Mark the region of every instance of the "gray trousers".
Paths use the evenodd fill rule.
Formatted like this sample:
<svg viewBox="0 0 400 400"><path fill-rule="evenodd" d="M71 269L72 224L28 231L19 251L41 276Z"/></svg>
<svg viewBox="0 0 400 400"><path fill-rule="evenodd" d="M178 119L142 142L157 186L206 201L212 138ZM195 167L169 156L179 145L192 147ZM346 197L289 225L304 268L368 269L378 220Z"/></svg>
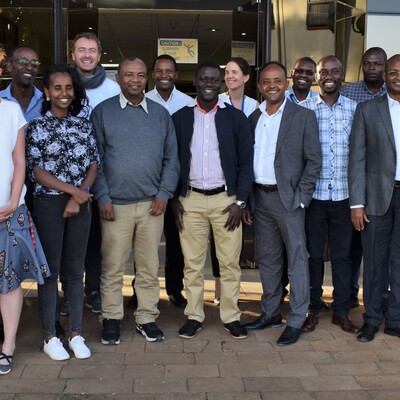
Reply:
<svg viewBox="0 0 400 400"><path fill-rule="evenodd" d="M287 211L281 202L278 191L267 193L256 187L255 194L254 229L258 262L263 289L261 304L262 312L269 318L276 316L280 313L280 302L282 291L281 280L283 269L283 243L287 249L288 261L288 274L290 285L290 303L291 311L286 317L287 325L296 328L301 328L305 320L309 304L309 272L304 223L305 217L305 209L299 208L293 211Z"/></svg>

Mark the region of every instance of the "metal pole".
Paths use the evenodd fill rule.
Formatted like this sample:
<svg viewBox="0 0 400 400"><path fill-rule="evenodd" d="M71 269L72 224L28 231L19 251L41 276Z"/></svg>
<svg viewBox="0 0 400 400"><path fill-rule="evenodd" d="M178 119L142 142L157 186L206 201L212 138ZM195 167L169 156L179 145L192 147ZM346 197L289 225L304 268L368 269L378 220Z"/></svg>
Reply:
<svg viewBox="0 0 400 400"><path fill-rule="evenodd" d="M64 35L64 25L63 8L63 4L64 0L54 0L53 15L53 27L54 49L54 63L62 63L66 62L65 46L64 44L65 40Z"/></svg>
<svg viewBox="0 0 400 400"><path fill-rule="evenodd" d="M271 60L271 41L272 19L272 0L263 0L264 10L263 32L264 42L263 60L263 64Z"/></svg>

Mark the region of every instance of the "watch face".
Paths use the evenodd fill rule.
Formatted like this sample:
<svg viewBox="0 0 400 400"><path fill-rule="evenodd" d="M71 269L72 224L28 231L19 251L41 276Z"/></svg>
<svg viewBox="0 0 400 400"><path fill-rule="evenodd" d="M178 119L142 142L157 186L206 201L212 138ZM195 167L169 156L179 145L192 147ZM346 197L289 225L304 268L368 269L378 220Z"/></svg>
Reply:
<svg viewBox="0 0 400 400"><path fill-rule="evenodd" d="M243 201L237 200L236 203L237 204L239 205L240 209L244 209L246 207L246 203Z"/></svg>

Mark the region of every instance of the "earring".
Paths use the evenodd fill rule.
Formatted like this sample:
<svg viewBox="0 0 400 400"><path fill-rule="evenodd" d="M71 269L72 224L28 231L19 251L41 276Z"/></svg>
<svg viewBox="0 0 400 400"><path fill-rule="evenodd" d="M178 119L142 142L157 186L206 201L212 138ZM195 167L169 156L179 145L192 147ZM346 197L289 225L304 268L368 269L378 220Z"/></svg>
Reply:
<svg viewBox="0 0 400 400"><path fill-rule="evenodd" d="M50 101L50 97L48 96L46 96L46 101Z"/></svg>

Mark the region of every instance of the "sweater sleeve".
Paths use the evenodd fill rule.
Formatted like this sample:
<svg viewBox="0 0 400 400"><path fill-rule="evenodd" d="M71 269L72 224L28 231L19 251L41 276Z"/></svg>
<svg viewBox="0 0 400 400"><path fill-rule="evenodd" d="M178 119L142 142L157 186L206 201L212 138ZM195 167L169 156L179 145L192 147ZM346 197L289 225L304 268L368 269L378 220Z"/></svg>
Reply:
<svg viewBox="0 0 400 400"><path fill-rule="evenodd" d="M96 139L99 156L99 166L98 173L93 189L94 196L97 201L99 206L106 204L111 202L111 198L109 194L109 188L104 173L103 168L103 164L105 148L105 139L103 126L102 107L96 107L93 111L91 115L91 121L93 125Z"/></svg>
<svg viewBox="0 0 400 400"><path fill-rule="evenodd" d="M164 147L163 167L159 189L157 196L166 202L172 197L177 186L180 172L178 156L178 150L176 132L171 118L168 113L165 113L166 123L166 135Z"/></svg>

